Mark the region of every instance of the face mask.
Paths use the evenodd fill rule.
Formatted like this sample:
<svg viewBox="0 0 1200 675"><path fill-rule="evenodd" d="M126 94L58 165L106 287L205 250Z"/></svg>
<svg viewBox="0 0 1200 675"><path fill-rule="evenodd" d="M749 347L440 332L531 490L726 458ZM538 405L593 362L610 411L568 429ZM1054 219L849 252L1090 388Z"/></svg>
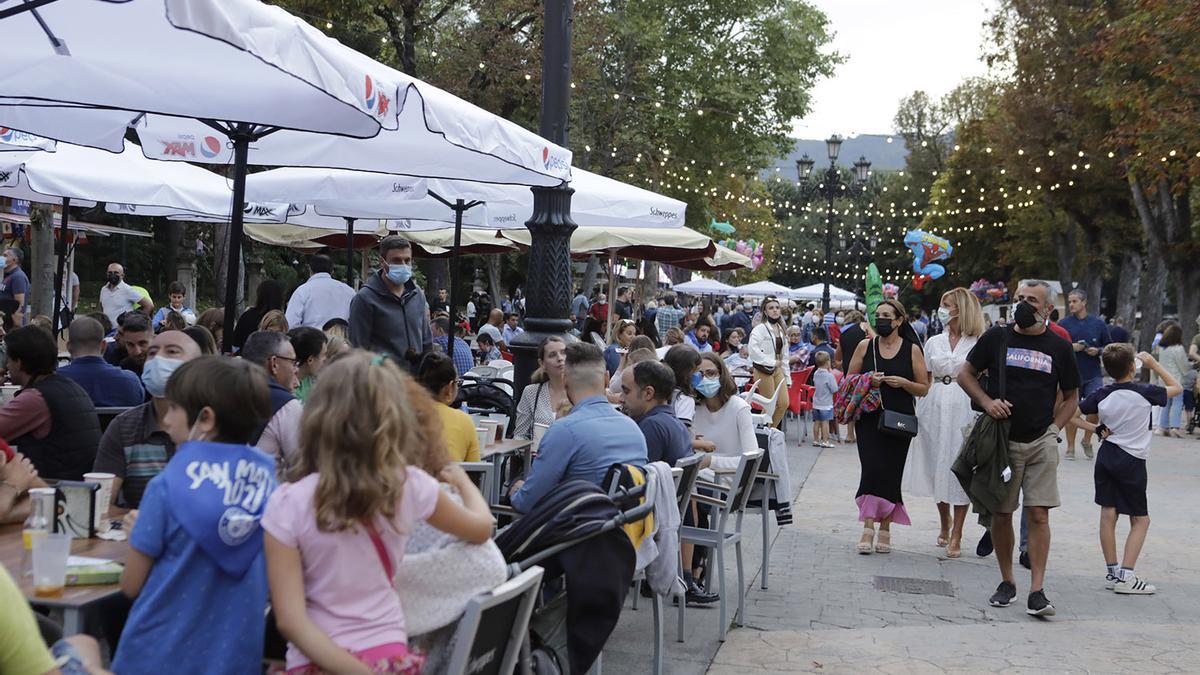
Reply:
<svg viewBox="0 0 1200 675"><path fill-rule="evenodd" d="M117 273L113 272L107 273L106 279L109 285L115 286L119 284L121 280L121 276Z"/></svg>
<svg viewBox="0 0 1200 675"><path fill-rule="evenodd" d="M779 317L772 317L768 315L767 317L766 317L769 322L775 324L780 322L782 318L781 316Z"/></svg>
<svg viewBox="0 0 1200 675"><path fill-rule="evenodd" d="M940 322L944 324L948 323L952 320L952 315L948 309L944 307L939 307L937 311L937 317Z"/></svg>
<svg viewBox="0 0 1200 675"><path fill-rule="evenodd" d="M187 441L205 441L205 434L197 431L196 427L199 422L200 416L204 414L204 410L203 408L197 416L196 422L189 429Z"/></svg>
<svg viewBox="0 0 1200 675"><path fill-rule="evenodd" d="M410 265L400 264L389 264L386 275L389 281L395 284L400 285L406 284L412 278L412 269Z"/></svg>
<svg viewBox="0 0 1200 675"><path fill-rule="evenodd" d="M1028 329L1038 322L1035 310L1032 305L1027 302L1018 302L1013 310L1015 323L1022 329Z"/></svg>
<svg viewBox="0 0 1200 675"><path fill-rule="evenodd" d="M874 325L875 330L878 335L885 338L891 335L894 329L893 323L891 319L884 319L876 318Z"/></svg>
<svg viewBox="0 0 1200 675"><path fill-rule="evenodd" d="M747 312L753 312L753 305L750 303L745 303L743 306L744 311Z"/></svg>
<svg viewBox="0 0 1200 675"><path fill-rule="evenodd" d="M141 378L144 387L152 397L161 398L165 397L168 380L172 373L182 365L183 361L160 356L146 361Z"/></svg>
<svg viewBox="0 0 1200 675"><path fill-rule="evenodd" d="M702 381L702 377L699 372L694 372L691 378L691 384L692 388L697 388Z"/></svg>
<svg viewBox="0 0 1200 675"><path fill-rule="evenodd" d="M846 319L842 316L839 316L835 317L835 323L840 326L844 324L845 320Z"/></svg>
<svg viewBox="0 0 1200 675"><path fill-rule="evenodd" d="M699 393L705 398L710 398L717 394L720 388L720 382L719 378L703 378L702 380L696 388Z"/></svg>

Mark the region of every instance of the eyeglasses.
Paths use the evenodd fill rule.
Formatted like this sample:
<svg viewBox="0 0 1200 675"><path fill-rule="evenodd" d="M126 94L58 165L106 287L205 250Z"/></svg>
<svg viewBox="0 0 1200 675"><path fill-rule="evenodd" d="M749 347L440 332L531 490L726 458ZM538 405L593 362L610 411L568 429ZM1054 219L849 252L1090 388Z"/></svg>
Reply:
<svg viewBox="0 0 1200 675"><path fill-rule="evenodd" d="M273 355L272 358L288 361L294 365L298 363L298 358L293 358L287 357L280 355Z"/></svg>

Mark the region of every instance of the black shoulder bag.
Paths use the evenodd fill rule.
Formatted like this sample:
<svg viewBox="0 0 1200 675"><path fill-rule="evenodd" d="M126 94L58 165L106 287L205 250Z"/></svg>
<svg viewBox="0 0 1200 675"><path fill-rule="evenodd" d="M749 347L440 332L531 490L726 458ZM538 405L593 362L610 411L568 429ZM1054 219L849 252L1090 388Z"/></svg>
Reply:
<svg viewBox="0 0 1200 675"><path fill-rule="evenodd" d="M918 421L917 416L885 409L882 405L878 422L878 430L888 436L914 438L918 432ZM880 357L878 346L878 338L872 340L874 350L875 370L881 372Z"/></svg>

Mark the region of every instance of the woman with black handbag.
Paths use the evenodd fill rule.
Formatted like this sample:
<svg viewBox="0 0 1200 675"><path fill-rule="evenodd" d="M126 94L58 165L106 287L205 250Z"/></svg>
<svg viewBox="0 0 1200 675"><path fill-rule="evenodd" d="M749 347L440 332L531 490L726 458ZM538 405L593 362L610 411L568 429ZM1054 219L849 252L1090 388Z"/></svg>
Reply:
<svg viewBox="0 0 1200 675"><path fill-rule="evenodd" d="M928 375L917 336L909 324L902 303L889 299L881 302L875 310L874 327L878 338L862 341L855 350L847 375L872 372L871 386L879 390L882 402L880 410L861 415L855 423L861 473L856 499L864 529L856 550L860 553L890 553L890 527L892 523L911 525L901 497L901 484L910 441L917 433L914 397L925 395L929 387ZM877 538L874 526L877 521L880 525Z"/></svg>

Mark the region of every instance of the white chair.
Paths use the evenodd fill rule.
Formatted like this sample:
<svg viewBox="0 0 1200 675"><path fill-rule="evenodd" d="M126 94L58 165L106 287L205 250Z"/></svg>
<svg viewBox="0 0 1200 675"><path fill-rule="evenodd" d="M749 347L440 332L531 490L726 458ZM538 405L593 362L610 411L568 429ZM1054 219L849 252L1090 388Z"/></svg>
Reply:
<svg viewBox="0 0 1200 675"><path fill-rule="evenodd" d="M458 624L454 639L454 649L445 672L449 675L464 675L481 673L507 675L514 672L528 633L528 626L543 575L543 568L534 566L490 591L471 600Z"/></svg>
<svg viewBox="0 0 1200 675"><path fill-rule="evenodd" d="M727 609L728 598L725 580L725 547L730 544L734 546L736 559L738 604L735 620L740 627L744 614L744 568L741 544L742 538L742 523L745 509L764 451L756 450L743 453L729 485L724 485L697 480L696 486L717 493L720 497L699 493L693 494L691 499L710 507L710 529L686 526L681 527L680 538L681 544L692 544L716 551L716 565L710 558L706 566L707 590L711 592L712 576L717 575L720 610L719 615L719 640L723 642L728 628Z"/></svg>
<svg viewBox="0 0 1200 675"><path fill-rule="evenodd" d="M752 418L756 427L764 427L771 426L771 424L777 403L786 383L786 380L781 380L774 393L770 398L764 397L757 393L756 388L739 394L748 403L752 405L757 405L762 408L762 413L752 413Z"/></svg>

